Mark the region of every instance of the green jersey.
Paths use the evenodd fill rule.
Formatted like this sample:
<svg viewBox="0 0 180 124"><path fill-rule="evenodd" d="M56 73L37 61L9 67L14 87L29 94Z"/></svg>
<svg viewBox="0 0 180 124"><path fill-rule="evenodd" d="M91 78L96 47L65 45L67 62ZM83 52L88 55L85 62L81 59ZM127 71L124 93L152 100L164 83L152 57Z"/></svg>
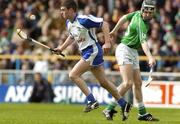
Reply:
<svg viewBox="0 0 180 124"><path fill-rule="evenodd" d="M147 41L147 33L149 28L149 24L142 19L141 12L139 11L138 11L131 13L127 14L126 19L130 22L123 37L122 38L121 42L126 45L130 47L131 48L136 49L140 48L141 44L142 43L146 41Z"/></svg>

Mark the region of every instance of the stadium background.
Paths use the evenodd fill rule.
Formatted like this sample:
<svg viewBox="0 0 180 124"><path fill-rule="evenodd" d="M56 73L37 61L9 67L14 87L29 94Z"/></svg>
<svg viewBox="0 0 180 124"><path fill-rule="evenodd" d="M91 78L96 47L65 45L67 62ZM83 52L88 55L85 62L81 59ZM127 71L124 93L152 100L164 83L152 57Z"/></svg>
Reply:
<svg viewBox="0 0 180 124"><path fill-rule="evenodd" d="M68 72L79 59L79 53L76 44L69 46L64 52L67 56L65 60L56 55L52 55L51 52L36 45L20 39L16 33L16 29L19 28L23 30L33 38L53 48L57 47L58 44L62 44L67 37L68 34L65 28L65 22L60 16L60 5L63 0L0 0L0 102L17 102L15 103L27 102L31 92L34 80L33 76L35 72L41 72L46 79L53 85L54 91L56 96L54 100L55 103L85 103L85 98L80 91L68 78ZM180 83L180 22L180 0L157 0L157 8L156 18L151 21L148 42L153 55L156 56L157 62L155 69L155 74L153 72L154 80L148 88L143 87L144 96L145 102L148 107L167 107L180 108L180 97L179 93ZM125 14L140 9L143 0L76 0L79 5L79 13L86 14L91 14L99 17L103 17L110 25L111 30L114 27L120 17ZM111 81L118 85L121 81L114 56L114 52L117 45L120 41L122 35L126 28L127 24L125 24L119 31L114 41L115 42L110 53L105 56L104 66L108 76ZM101 104L106 104L113 98L102 88L100 88L96 80L88 72L83 76L98 99ZM149 69L147 65L147 60L142 51L143 50L139 50L140 58L140 65L142 72L142 76L143 80L147 80L147 77ZM97 30L97 34L99 41L103 42L103 35L100 30ZM130 91L125 97L130 100L132 100L132 95Z"/></svg>

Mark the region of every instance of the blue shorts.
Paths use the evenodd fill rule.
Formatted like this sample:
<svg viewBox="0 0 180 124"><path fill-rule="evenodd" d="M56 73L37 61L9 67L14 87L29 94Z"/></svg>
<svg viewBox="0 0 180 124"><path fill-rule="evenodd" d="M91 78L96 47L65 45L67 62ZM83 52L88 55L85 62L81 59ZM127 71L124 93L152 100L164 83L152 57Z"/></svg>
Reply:
<svg viewBox="0 0 180 124"><path fill-rule="evenodd" d="M99 43L95 43L97 44L94 44L90 46L86 47L88 48L83 49L81 53L82 57L85 61L90 61L90 65L93 66L97 66L102 64L104 60L103 59L103 52L102 48Z"/></svg>

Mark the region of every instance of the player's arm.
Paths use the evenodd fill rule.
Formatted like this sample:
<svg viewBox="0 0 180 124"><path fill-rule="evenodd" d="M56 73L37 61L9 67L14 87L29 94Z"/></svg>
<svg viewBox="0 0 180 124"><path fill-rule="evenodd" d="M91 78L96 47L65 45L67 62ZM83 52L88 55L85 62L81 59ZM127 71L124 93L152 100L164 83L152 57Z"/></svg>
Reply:
<svg viewBox="0 0 180 124"><path fill-rule="evenodd" d="M150 51L148 44L145 40L143 43L141 43L142 48L145 54L148 58L149 62L149 66L151 67L155 65L156 63L156 62Z"/></svg>
<svg viewBox="0 0 180 124"><path fill-rule="evenodd" d="M113 29L110 33L110 35L114 36L116 34L120 27L122 27L122 25L128 21L130 21L136 12L133 12L122 16L117 23Z"/></svg>
<svg viewBox="0 0 180 124"><path fill-rule="evenodd" d="M104 36L105 44L103 46L104 52L106 53L110 50L111 46L110 39L109 30L110 32L109 25L106 21L103 21L102 29Z"/></svg>
<svg viewBox="0 0 180 124"><path fill-rule="evenodd" d="M91 15L87 16L80 16L82 17L78 19L81 25L82 25L86 28L88 29L93 28L100 28L102 29L105 41L105 45L104 43L103 48L105 53L109 51L111 46L110 41L109 28L109 24L105 21L103 21L103 18L99 18Z"/></svg>
<svg viewBox="0 0 180 124"><path fill-rule="evenodd" d="M128 21L127 19L127 15L123 15L119 20L113 29L110 33L110 34L114 36L114 34L116 34L119 29L124 23Z"/></svg>
<svg viewBox="0 0 180 124"><path fill-rule="evenodd" d="M73 43L74 39L73 40L72 36L69 35L68 37L62 45L60 45L56 48L54 50L58 52L61 52L65 49L70 45Z"/></svg>

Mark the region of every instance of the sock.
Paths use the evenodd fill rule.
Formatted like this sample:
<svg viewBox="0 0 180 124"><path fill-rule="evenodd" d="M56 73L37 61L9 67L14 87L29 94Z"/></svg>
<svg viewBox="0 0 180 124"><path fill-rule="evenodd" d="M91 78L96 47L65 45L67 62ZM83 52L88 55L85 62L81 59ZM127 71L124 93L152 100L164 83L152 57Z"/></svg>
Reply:
<svg viewBox="0 0 180 124"><path fill-rule="evenodd" d="M120 106L123 107L125 106L126 102L124 99L125 98L121 98L117 101Z"/></svg>
<svg viewBox="0 0 180 124"><path fill-rule="evenodd" d="M138 103L138 110L140 115L145 115L146 113L146 109L143 102L139 102L141 103Z"/></svg>
<svg viewBox="0 0 180 124"><path fill-rule="evenodd" d="M113 109L117 106L117 102L114 101L109 104L108 105L106 108L108 110L112 110Z"/></svg>
<svg viewBox="0 0 180 124"><path fill-rule="evenodd" d="M92 93L91 93L86 97L87 101L88 102L95 102L96 101Z"/></svg>

